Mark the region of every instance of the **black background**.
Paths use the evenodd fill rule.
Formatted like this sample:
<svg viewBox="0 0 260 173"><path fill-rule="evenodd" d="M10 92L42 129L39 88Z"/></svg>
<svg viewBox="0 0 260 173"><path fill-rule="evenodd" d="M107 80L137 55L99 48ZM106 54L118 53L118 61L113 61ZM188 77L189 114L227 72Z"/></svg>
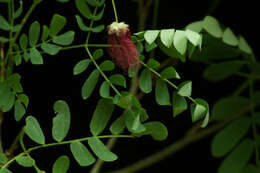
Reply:
<svg viewBox="0 0 260 173"><path fill-rule="evenodd" d="M72 119L71 122L71 129L66 139L72 139L89 136L89 121L95 108L98 96L98 87L90 99L84 101L81 97L81 88L90 71L84 73L78 76L73 76L72 71L75 64L79 61L87 57L86 53L84 49L75 49L77 50L64 51L55 56L50 56L44 55L44 65L37 66L27 63L15 68L15 72L22 74L22 83L25 93L29 96L30 100L28 114L37 117L44 131L47 143L53 142L51 134L52 119L55 115L52 107L55 101L61 99L66 101L70 105ZM168 127L169 133L168 139L162 142L153 141L150 137L143 137L139 139L120 139L113 150L120 158L116 161L105 165L104 170L114 170L128 165L163 148L182 137L187 129L193 126L190 119L189 110L173 120L171 107L161 107L157 106L154 100L154 93L144 97L141 102L144 108L146 108L152 120L160 120ZM220 4L211 15L215 17L226 26L229 26L236 34L240 34L244 36L252 47L257 57L259 53L257 42L258 34L257 6L256 1L238 1L232 0L226 1L222 0ZM210 146L211 136L195 144L191 145L169 158L155 165L139 172L191 172L215 172L222 159L216 159L211 156L210 151ZM204 1L180 0L161 0L158 19L158 29L169 28L181 29L191 22L202 19L207 14L213 0ZM211 105L221 97L226 96L242 81L240 78L232 78L216 84L205 81L201 76L205 65L188 61L187 63L178 65L177 70L184 80L193 80L193 98L200 97L206 99ZM67 18L67 24L63 31L72 30L76 31L74 44L84 43L86 37L86 33L81 32L77 26L74 15L79 14L74 4L74 1L64 4L58 3L53 0L44 0L33 13L23 32L28 33L28 27L30 23L36 20L43 24L49 25L52 16L55 12ZM78 166L69 150L69 146L60 146L40 150L33 152L32 155L37 161L37 165L44 170L51 170L52 165L58 156L65 154L70 156L71 164L69 172L88 172L89 168L85 168ZM116 0L117 10L120 21L124 21L130 25L132 32L137 32L137 3L130 0ZM3 133L4 147L7 148L20 130L24 123L24 119L18 123L13 120L13 112L5 114L5 120L3 128ZM114 17L111 4L109 0L107 0L106 10L102 22L107 25L114 21ZM92 35L90 43L106 43L106 31L99 34ZM34 169L25 169L14 164L10 167L15 173L20 172L34 172ZM152 18L152 12L148 16L147 29L151 28ZM27 147L36 145L25 136ZM24 9L28 9L31 1L24 1ZM6 14L5 7L1 5L1 14ZM115 115L119 115L122 111L117 109ZM157 56L164 56L160 52ZM107 54L103 58L109 58ZM94 69L93 66L88 69Z"/></svg>

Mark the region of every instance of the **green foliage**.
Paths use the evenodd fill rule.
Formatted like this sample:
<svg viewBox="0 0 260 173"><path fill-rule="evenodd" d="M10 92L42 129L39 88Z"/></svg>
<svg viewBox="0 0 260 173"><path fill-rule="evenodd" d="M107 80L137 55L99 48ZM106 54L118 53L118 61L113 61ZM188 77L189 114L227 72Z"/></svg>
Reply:
<svg viewBox="0 0 260 173"><path fill-rule="evenodd" d="M49 31L49 35L52 37L56 36L62 29L65 26L66 22L66 18L58 14L54 14L51 20Z"/></svg>
<svg viewBox="0 0 260 173"><path fill-rule="evenodd" d="M225 155L231 151L247 133L250 127L251 123L251 119L247 117L241 117L219 132L217 134L213 139L211 147L211 151L213 156L217 157L221 157Z"/></svg>
<svg viewBox="0 0 260 173"><path fill-rule="evenodd" d="M117 158L117 156L113 153L105 146L101 140L95 137L91 137L90 139L89 137L88 144L97 157L104 161L111 162L111 161L115 161Z"/></svg>
<svg viewBox="0 0 260 173"><path fill-rule="evenodd" d="M168 132L167 127L160 122L152 121L153 122L148 122L143 124L145 128L145 131L140 133L136 134L138 136L147 135L151 135L154 140L156 140L161 141L166 139L168 135Z"/></svg>
<svg viewBox="0 0 260 173"><path fill-rule="evenodd" d="M164 69L161 73L161 76L166 79L171 79L175 78L180 79L180 76L179 75L174 68L175 67L170 66L172 67L168 67Z"/></svg>
<svg viewBox="0 0 260 173"><path fill-rule="evenodd" d="M115 74L111 76L110 75L109 79L113 84L121 86L126 87L126 80L124 76L120 74Z"/></svg>
<svg viewBox="0 0 260 173"><path fill-rule="evenodd" d="M61 156L57 159L53 165L52 169L52 173L66 173L68 170L70 165L70 161L68 156L64 155L62 156Z"/></svg>
<svg viewBox="0 0 260 173"><path fill-rule="evenodd" d="M150 93L152 90L152 78L151 73L148 69L144 69L141 73L139 81L140 89L145 93Z"/></svg>
<svg viewBox="0 0 260 173"><path fill-rule="evenodd" d="M252 140L248 139L244 139L223 161L220 166L218 170L218 173L222 173L237 172L241 172L246 165L253 153L254 148L254 144Z"/></svg>
<svg viewBox="0 0 260 173"><path fill-rule="evenodd" d="M105 128L113 112L114 108L114 104L113 104L111 99L100 99L98 103L94 113L91 120L90 125L90 129L91 133L95 136L99 135Z"/></svg>
<svg viewBox="0 0 260 173"><path fill-rule="evenodd" d="M145 131L146 130L145 126L141 123L140 113L136 114L135 112L130 109L129 109L127 110L126 111L125 120L126 126L129 131L133 133L140 133Z"/></svg>
<svg viewBox="0 0 260 173"><path fill-rule="evenodd" d="M227 61L214 64L212 64L206 68L203 75L204 77L205 78L210 81L215 82L225 79L231 76L237 72L242 68L245 63L245 61L234 60L232 61Z"/></svg>
<svg viewBox="0 0 260 173"><path fill-rule="evenodd" d="M24 129L26 134L35 142L41 144L45 144L45 137L39 123L36 118L35 118L32 116L28 116L26 119L26 124L25 129Z"/></svg>
<svg viewBox="0 0 260 173"><path fill-rule="evenodd" d="M97 83L99 78L99 74L100 74L98 70L94 70L89 76L83 85L82 88L81 92L83 99L85 99L89 98L93 91Z"/></svg>
<svg viewBox="0 0 260 173"><path fill-rule="evenodd" d="M18 100L16 100L14 106L14 116L16 121L20 121L23 116L24 116L26 112L25 108L22 103Z"/></svg>
<svg viewBox="0 0 260 173"><path fill-rule="evenodd" d="M208 104L205 100L201 99L195 99L195 103L192 103L190 106L191 114L192 118L192 122L195 122L203 118L204 118L204 120L201 126L202 128L203 126L203 128L207 126L209 119L209 108Z"/></svg>
<svg viewBox="0 0 260 173"><path fill-rule="evenodd" d="M0 108L1 108L3 112L7 112L8 111L13 107L15 100L15 96L13 92L11 92L10 88L9 88L7 83L5 82L0 82Z"/></svg>
<svg viewBox="0 0 260 173"><path fill-rule="evenodd" d="M90 59L85 59L80 61L74 66L73 73L75 75L77 75L85 71L89 65L91 61Z"/></svg>
<svg viewBox="0 0 260 173"><path fill-rule="evenodd" d="M162 42L166 47L170 48L173 43L173 41L175 30L173 29L164 29L162 30L161 30L160 34L160 38Z"/></svg>
<svg viewBox="0 0 260 173"><path fill-rule="evenodd" d="M110 87L108 82L106 81L105 81L101 84L99 92L101 97L106 98L110 98Z"/></svg>
<svg viewBox="0 0 260 173"><path fill-rule="evenodd" d="M34 22L30 25L29 32L29 43L31 47L34 47L38 41L40 34L40 23L36 21Z"/></svg>
<svg viewBox="0 0 260 173"><path fill-rule="evenodd" d="M53 138L57 141L60 142L65 138L69 130L70 126L70 112L69 107L65 101L61 100L57 101L56 101L53 108L55 112L56 113L57 113L56 117L53 118L53 122L52 133Z"/></svg>
<svg viewBox="0 0 260 173"><path fill-rule="evenodd" d="M115 66L115 65L112 61L108 60L104 60L106 61L103 61L100 65L101 70L104 71L110 71L114 70Z"/></svg>
<svg viewBox="0 0 260 173"><path fill-rule="evenodd" d="M5 168L1 168L0 171L0 173L12 173L12 172Z"/></svg>
<svg viewBox="0 0 260 173"><path fill-rule="evenodd" d="M40 52L35 48L31 48L30 51L30 59L32 64L38 65L43 64L43 58Z"/></svg>
<svg viewBox="0 0 260 173"><path fill-rule="evenodd" d="M41 49L45 52L51 55L55 55L60 51L62 47L58 46L54 44L47 43L43 43L41 46Z"/></svg>
<svg viewBox="0 0 260 173"><path fill-rule="evenodd" d="M240 112L244 110L248 107L250 103L249 99L240 96L237 96L233 97L228 97L220 99L213 107L212 111L213 117L214 119L219 120L223 120L235 115Z"/></svg>
<svg viewBox="0 0 260 173"><path fill-rule="evenodd" d="M173 117L175 117L180 114L186 110L187 110L187 108L188 106L186 101L184 97L179 95L177 92L174 92L173 95Z"/></svg>
<svg viewBox="0 0 260 173"><path fill-rule="evenodd" d="M24 167L32 167L35 161L30 157L26 156L20 156L16 158L16 162L20 165Z"/></svg>
<svg viewBox="0 0 260 173"><path fill-rule="evenodd" d="M188 97L191 96L192 88L192 82L190 81L184 81L186 82L182 82L178 87L179 88L178 93L180 96Z"/></svg>
<svg viewBox="0 0 260 173"><path fill-rule="evenodd" d="M169 91L167 85L163 80L159 79L156 80L155 89L155 98L158 105L171 105Z"/></svg>
<svg viewBox="0 0 260 173"><path fill-rule="evenodd" d="M77 141L76 142L72 142L70 145L70 149L75 159L81 167L82 166L88 166L94 163L96 159L95 159L89 151L81 142Z"/></svg>

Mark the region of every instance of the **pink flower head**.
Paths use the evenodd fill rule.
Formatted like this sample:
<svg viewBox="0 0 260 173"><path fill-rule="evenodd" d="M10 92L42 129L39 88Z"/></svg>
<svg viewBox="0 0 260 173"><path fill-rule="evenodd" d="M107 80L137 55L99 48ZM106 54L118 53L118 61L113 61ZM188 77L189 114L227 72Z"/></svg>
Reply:
<svg viewBox="0 0 260 173"><path fill-rule="evenodd" d="M134 43L133 42L132 43L130 30L128 25L123 22L117 23L118 22L114 22L107 27L108 33L108 44L109 44L113 45L107 49L110 55L119 67L120 67L125 71L129 69L138 69L140 65L140 61L137 49Z"/></svg>

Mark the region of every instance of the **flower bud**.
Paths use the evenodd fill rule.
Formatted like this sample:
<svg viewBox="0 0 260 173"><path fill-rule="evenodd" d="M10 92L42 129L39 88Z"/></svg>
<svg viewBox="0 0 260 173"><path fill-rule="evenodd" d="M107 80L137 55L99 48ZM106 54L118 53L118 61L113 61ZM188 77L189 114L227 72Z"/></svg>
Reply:
<svg viewBox="0 0 260 173"><path fill-rule="evenodd" d="M140 65L140 61L137 49L135 45L131 39L131 33L128 25L123 22L117 23L118 22L114 22L107 27L108 33L108 44L113 45L107 49L107 50L109 54L119 67L123 69L125 71L129 70L129 68L135 70L133 69L138 69Z"/></svg>

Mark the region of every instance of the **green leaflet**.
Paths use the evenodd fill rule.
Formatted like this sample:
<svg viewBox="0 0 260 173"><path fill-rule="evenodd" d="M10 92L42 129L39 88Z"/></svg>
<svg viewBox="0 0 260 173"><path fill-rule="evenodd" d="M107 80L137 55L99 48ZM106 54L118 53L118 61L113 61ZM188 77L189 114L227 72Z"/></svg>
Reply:
<svg viewBox="0 0 260 173"><path fill-rule="evenodd" d="M32 167L35 161L30 157L26 156L21 156L17 158L16 157L16 162L20 165L24 167Z"/></svg>
<svg viewBox="0 0 260 173"><path fill-rule="evenodd" d="M236 120L226 127L219 132L218 131L217 135L213 138L211 148L212 155L216 157L220 157L225 155L231 151L237 144L247 133L250 127L251 123L251 119L247 117L242 117L237 120Z"/></svg>
<svg viewBox="0 0 260 173"><path fill-rule="evenodd" d="M167 85L163 80L159 79L156 80L155 91L155 97L157 104L162 105L171 105L169 91Z"/></svg>
<svg viewBox="0 0 260 173"><path fill-rule="evenodd" d="M161 141L166 139L168 135L168 132L167 127L160 122L155 121L149 122L148 122L144 124L146 130L145 131L138 134L134 134L139 137L143 135L151 135L155 141L156 140Z"/></svg>
<svg viewBox="0 0 260 173"><path fill-rule="evenodd" d="M43 59L41 53L35 48L31 48L30 51L30 59L32 64L38 65L43 64Z"/></svg>
<svg viewBox="0 0 260 173"><path fill-rule="evenodd" d="M78 10L85 18L90 19L92 18L92 13L87 3L86 4L86 0L75 0L75 3Z"/></svg>
<svg viewBox="0 0 260 173"><path fill-rule="evenodd" d="M176 31L174 35L173 42L173 43L177 51L182 55L184 55L186 51L187 47L187 39L185 31L177 30Z"/></svg>
<svg viewBox="0 0 260 173"><path fill-rule="evenodd" d="M68 158L66 155L62 155L64 156L61 156L57 159L53 165L52 169L52 173L66 173L68 171L70 164L69 156Z"/></svg>
<svg viewBox="0 0 260 173"><path fill-rule="evenodd" d="M249 99L239 96L236 96L232 97L228 97L220 99L213 107L212 112L212 116L213 114L214 119L219 120L223 120L235 115L240 112L245 110L245 109L249 107L250 103Z"/></svg>
<svg viewBox="0 0 260 173"><path fill-rule="evenodd" d="M91 133L95 136L99 135L105 128L112 114L114 109L114 105L111 99L100 99L97 105L94 113L91 120L90 125L90 129Z"/></svg>
<svg viewBox="0 0 260 173"><path fill-rule="evenodd" d="M58 14L54 14L51 20L50 26L49 29L49 35L52 37L56 36L62 29L65 26L66 22L66 18Z"/></svg>
<svg viewBox="0 0 260 173"><path fill-rule="evenodd" d="M44 42L48 37L49 35L49 28L45 25L43 25L42 30L41 40Z"/></svg>
<svg viewBox="0 0 260 173"><path fill-rule="evenodd" d="M106 81L105 81L101 84L99 92L101 97L106 98L111 98L110 95L110 86L108 82Z"/></svg>
<svg viewBox="0 0 260 173"><path fill-rule="evenodd" d="M117 135L123 132L124 128L126 127L125 123L125 119L126 117L127 111L123 111L125 112L115 120L110 127L110 130L112 134L116 134Z"/></svg>
<svg viewBox="0 0 260 173"><path fill-rule="evenodd" d="M1 168L0 171L0 173L12 173L12 172L5 168Z"/></svg>
<svg viewBox="0 0 260 173"><path fill-rule="evenodd" d="M234 34L230 28L226 28L226 30L224 31L222 39L224 43L225 43L232 46L237 46L238 44L238 40L236 36Z"/></svg>
<svg viewBox="0 0 260 173"><path fill-rule="evenodd" d="M65 46L71 44L73 42L75 33L74 31L68 31L58 36L55 36L53 40L54 43Z"/></svg>
<svg viewBox="0 0 260 173"><path fill-rule="evenodd" d="M182 96L186 97L191 96L192 88L192 82L190 81L184 81L186 82L182 82L178 87L179 88L178 93L181 97Z"/></svg>
<svg viewBox="0 0 260 173"><path fill-rule="evenodd" d="M187 103L184 97L177 94L176 90L173 94L173 117L175 117L185 111L188 107Z"/></svg>
<svg viewBox="0 0 260 173"><path fill-rule="evenodd" d="M1 15L0 16L0 29L4 30L9 31L11 28L9 24L5 18Z"/></svg>
<svg viewBox="0 0 260 173"><path fill-rule="evenodd" d="M85 71L89 65L91 61L90 59L85 59L80 61L74 66L73 73L75 75L77 75Z"/></svg>
<svg viewBox="0 0 260 173"><path fill-rule="evenodd" d="M82 88L81 92L83 99L85 99L89 98L93 91L98 81L100 73L99 72L96 68L89 76L83 85Z"/></svg>
<svg viewBox="0 0 260 173"><path fill-rule="evenodd" d="M227 61L214 64L212 64L206 68L206 69L204 72L203 77L210 81L215 82L226 79L227 78L231 76L240 70L246 62L244 61L235 60L231 61Z"/></svg>
<svg viewBox="0 0 260 173"><path fill-rule="evenodd" d="M93 58L96 60L100 58L104 55L104 53L102 49L96 49L93 53Z"/></svg>
<svg viewBox="0 0 260 173"><path fill-rule="evenodd" d="M144 69L141 73L139 81L140 89L145 93L150 93L152 90L152 78L151 73L149 69Z"/></svg>
<svg viewBox="0 0 260 173"><path fill-rule="evenodd" d="M166 68L161 72L161 76L166 79L174 79L172 78L180 79L180 76L179 75L174 68L174 67L171 66Z"/></svg>
<svg viewBox="0 0 260 173"><path fill-rule="evenodd" d="M203 21L203 29L204 29L213 36L217 38L221 38L223 34L223 32L218 22L214 17L210 16L206 16Z"/></svg>
<svg viewBox="0 0 260 173"><path fill-rule="evenodd" d="M138 133L136 134L144 132L146 129L144 125L142 124L141 123L141 119L140 112L137 112L137 113L130 109L126 110L125 116L125 120L126 126L129 131L133 133Z"/></svg>
<svg viewBox="0 0 260 173"><path fill-rule="evenodd" d="M174 29L164 29L162 30L161 30L160 34L160 38L162 42L165 46L169 48L173 44L173 40L175 31Z"/></svg>
<svg viewBox="0 0 260 173"><path fill-rule="evenodd" d="M29 42L31 47L34 47L37 43L39 39L40 33L40 23L36 21L32 23L29 28Z"/></svg>
<svg viewBox="0 0 260 173"><path fill-rule="evenodd" d="M112 61L108 60L103 61L100 65L100 69L103 71L110 71L114 70L115 66L115 65Z"/></svg>
<svg viewBox="0 0 260 173"><path fill-rule="evenodd" d="M51 55L55 55L60 51L62 47L58 46L54 44L47 43L43 43L42 45L41 43L41 49L45 52Z"/></svg>
<svg viewBox="0 0 260 173"><path fill-rule="evenodd" d="M3 112L7 112L8 111L13 107L15 99L15 96L13 92L12 93L6 82L2 83L0 81L0 108L1 108Z"/></svg>
<svg viewBox="0 0 260 173"><path fill-rule="evenodd" d="M69 107L65 101L61 100L58 101L56 101L53 107L53 108L56 114L57 113L56 117L53 118L53 122L52 133L53 138L58 142L61 142L66 136L69 130L70 126L70 111Z"/></svg>
<svg viewBox="0 0 260 173"><path fill-rule="evenodd" d="M37 119L32 116L28 116L26 119L25 133L35 142L39 144L45 144L45 137L39 123L38 123Z"/></svg>
<svg viewBox="0 0 260 173"><path fill-rule="evenodd" d="M26 112L25 108L24 107L19 100L16 100L14 106L14 116L16 121L20 121Z"/></svg>
<svg viewBox="0 0 260 173"><path fill-rule="evenodd" d="M239 39L238 47L243 51L249 54L252 54L253 53L252 49L246 41L244 37L240 36Z"/></svg>
<svg viewBox="0 0 260 173"><path fill-rule="evenodd" d="M97 155L96 156L100 158L101 160L109 162L113 161L117 159L117 156L113 153L103 144L101 140L95 137L91 137L90 139L89 137L88 143L93 152Z"/></svg>
<svg viewBox="0 0 260 173"><path fill-rule="evenodd" d="M144 37L147 43L152 44L156 39L160 31L158 30L149 30L144 33Z"/></svg>
<svg viewBox="0 0 260 173"><path fill-rule="evenodd" d="M254 144L252 140L248 139L244 139L228 156L224 159L220 166L218 170L218 173L224 173L237 172L241 172L251 157L253 153L254 148Z"/></svg>
<svg viewBox="0 0 260 173"><path fill-rule="evenodd" d="M72 142L70 145L70 149L75 159L81 167L82 166L88 166L94 163L96 160L85 146L80 142L76 141L77 142Z"/></svg>
<svg viewBox="0 0 260 173"><path fill-rule="evenodd" d="M147 63L147 64L149 67L155 69L153 68L158 68L160 65L160 63L156 60L152 58L150 58Z"/></svg>
<svg viewBox="0 0 260 173"><path fill-rule="evenodd" d="M115 74L111 76L110 75L109 79L113 84L125 87L126 89L126 80L124 76L120 74Z"/></svg>
<svg viewBox="0 0 260 173"><path fill-rule="evenodd" d="M27 48L28 44L28 39L26 34L22 34L19 39L19 44L21 49L24 50Z"/></svg>

